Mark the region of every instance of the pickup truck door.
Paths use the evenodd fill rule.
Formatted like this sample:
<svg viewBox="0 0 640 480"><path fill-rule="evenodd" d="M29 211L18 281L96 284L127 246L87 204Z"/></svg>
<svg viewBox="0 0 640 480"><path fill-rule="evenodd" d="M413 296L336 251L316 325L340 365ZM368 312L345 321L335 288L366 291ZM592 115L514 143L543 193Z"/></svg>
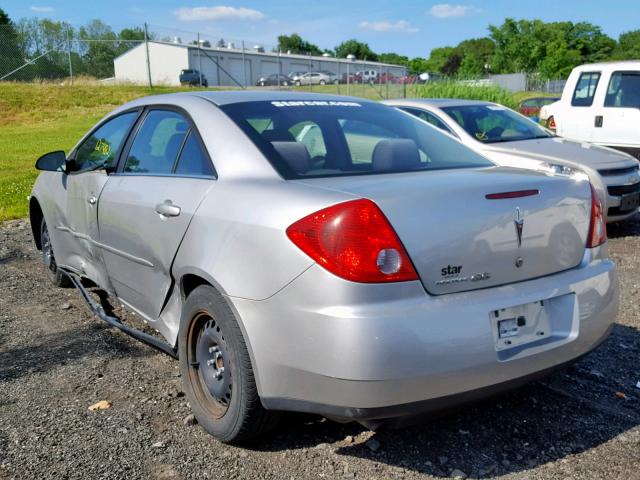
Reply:
<svg viewBox="0 0 640 480"><path fill-rule="evenodd" d="M213 167L195 127L182 112L164 108L148 109L139 122L135 136L127 143L117 172L111 176L99 199L99 229L105 264L118 298L147 319L154 320L158 318L172 284L171 267L179 246L193 216L205 195L215 184Z"/></svg>
<svg viewBox="0 0 640 480"><path fill-rule="evenodd" d="M110 289L100 249L97 216L97 200L109 178L107 170L115 164L120 150L140 111L130 111L109 119L102 123L84 139L68 158L75 162L75 169L70 173L61 177L62 189L58 192L56 201L57 213L54 218L52 234L56 240L56 255L58 264L89 278L105 289Z"/></svg>
<svg viewBox="0 0 640 480"><path fill-rule="evenodd" d="M591 141L594 129L594 121L596 113L596 108L594 101L600 82L601 73L597 71L584 71L580 73L571 96L565 102L565 98L562 99L562 105L561 112L556 120L558 135L579 141Z"/></svg>
<svg viewBox="0 0 640 480"><path fill-rule="evenodd" d="M596 99L599 104L595 111L594 124L594 134L592 140L595 143L608 146L640 147L640 71L616 71L611 74L609 81L600 87L604 94Z"/></svg>

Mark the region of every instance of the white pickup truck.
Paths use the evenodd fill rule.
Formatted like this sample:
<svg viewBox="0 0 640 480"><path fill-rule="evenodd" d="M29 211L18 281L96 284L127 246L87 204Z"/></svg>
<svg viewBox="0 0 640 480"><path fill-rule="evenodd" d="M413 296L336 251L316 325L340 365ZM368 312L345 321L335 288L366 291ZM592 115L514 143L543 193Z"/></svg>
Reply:
<svg viewBox="0 0 640 480"><path fill-rule="evenodd" d="M640 60L587 64L574 68L569 77L560 100L542 108L540 116L542 122L560 136L575 140L591 142L598 145L611 147L631 154L640 160Z"/></svg>

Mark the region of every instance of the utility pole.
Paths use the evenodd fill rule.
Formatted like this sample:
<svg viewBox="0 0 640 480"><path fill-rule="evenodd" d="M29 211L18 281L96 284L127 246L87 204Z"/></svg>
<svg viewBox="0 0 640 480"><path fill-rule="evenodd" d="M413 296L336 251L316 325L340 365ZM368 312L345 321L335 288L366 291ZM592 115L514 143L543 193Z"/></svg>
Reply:
<svg viewBox="0 0 640 480"><path fill-rule="evenodd" d="M243 73L243 84L246 88L247 85L246 70L245 49L245 44L243 39L242 42L242 53Z"/></svg>
<svg viewBox="0 0 640 480"><path fill-rule="evenodd" d="M66 32L67 42L67 51L68 61L70 76L70 82L72 86L73 84L73 72L71 54L71 44L69 32L69 28L68 27Z"/></svg>
<svg viewBox="0 0 640 480"><path fill-rule="evenodd" d="M200 35L198 31L197 36L198 55L199 69L199 85L201 89L202 87L202 76L203 74L202 69L201 56L200 47L201 49Z"/></svg>
<svg viewBox="0 0 640 480"><path fill-rule="evenodd" d="M148 78L148 82L149 88L153 88L151 76L151 71L149 51L148 32L147 24L145 21L144 26L144 37L146 53L147 74Z"/></svg>

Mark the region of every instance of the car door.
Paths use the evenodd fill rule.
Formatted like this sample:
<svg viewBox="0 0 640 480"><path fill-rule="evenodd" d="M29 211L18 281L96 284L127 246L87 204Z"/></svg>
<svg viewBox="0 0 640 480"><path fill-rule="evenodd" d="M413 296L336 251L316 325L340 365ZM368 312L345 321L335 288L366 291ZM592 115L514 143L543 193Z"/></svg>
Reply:
<svg viewBox="0 0 640 480"><path fill-rule="evenodd" d="M558 135L580 141L591 141L593 134L596 108L594 104L594 99L598 90L598 85L600 81L601 72L597 71L584 71L580 73L570 101L570 105L562 108L563 112L560 118L556 119L557 129Z"/></svg>
<svg viewBox="0 0 640 480"><path fill-rule="evenodd" d="M595 112L593 142L604 145L630 147L640 145L640 71L614 71L607 84L603 84L601 88L606 91L605 95L595 99L599 105Z"/></svg>
<svg viewBox="0 0 640 480"><path fill-rule="evenodd" d="M213 167L196 128L185 112L165 107L147 109L138 123L135 134L127 143L116 174L112 175L102 192L98 203L100 236L106 267L118 298L146 318L153 320L158 317L172 283L171 266L181 241L196 210L209 189L213 186L215 177Z"/></svg>
<svg viewBox="0 0 640 480"><path fill-rule="evenodd" d="M63 192L57 203L57 211L53 223L55 228L52 234L57 236L60 241L56 242L56 255L58 264L90 278L104 288L109 289L106 272L99 247L99 238L97 218L97 200L109 178L108 172L115 167L119 153L140 111L135 110L120 114L105 121L90 133L68 157L74 167L72 172L61 177Z"/></svg>

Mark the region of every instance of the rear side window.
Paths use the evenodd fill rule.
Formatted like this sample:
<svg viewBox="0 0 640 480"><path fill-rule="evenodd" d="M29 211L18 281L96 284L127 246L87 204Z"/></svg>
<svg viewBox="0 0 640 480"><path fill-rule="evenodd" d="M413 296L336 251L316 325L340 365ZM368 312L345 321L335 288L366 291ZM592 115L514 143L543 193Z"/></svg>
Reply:
<svg viewBox="0 0 640 480"><path fill-rule="evenodd" d="M440 129L449 133L453 133L450 130L438 117L431 113L420 109L408 108L403 107L401 109L421 119L426 121L432 125Z"/></svg>
<svg viewBox="0 0 640 480"><path fill-rule="evenodd" d="M572 100L572 106L581 107L588 107L592 105L595 93L600 77L600 72L583 72L580 76L575 89Z"/></svg>
<svg viewBox="0 0 640 480"><path fill-rule="evenodd" d="M604 107L631 108L640 108L640 72L614 72L611 77L607 90L605 101Z"/></svg>
<svg viewBox="0 0 640 480"><path fill-rule="evenodd" d="M122 114L108 121L97 129L78 147L75 159L77 165L78 171L85 171L100 168L110 168L114 166L115 160L118 152L122 146L126 135L137 117L139 112L135 111Z"/></svg>
<svg viewBox="0 0 640 480"><path fill-rule="evenodd" d="M179 153L186 136L189 125L185 118L176 112L163 110L151 110L145 118L134 140L126 160L124 171L128 173L151 174L171 174Z"/></svg>
<svg viewBox="0 0 640 480"><path fill-rule="evenodd" d="M208 157L205 153L195 132L191 130L188 135L181 152L175 172L175 174L182 175L209 176L214 176L213 167Z"/></svg>

